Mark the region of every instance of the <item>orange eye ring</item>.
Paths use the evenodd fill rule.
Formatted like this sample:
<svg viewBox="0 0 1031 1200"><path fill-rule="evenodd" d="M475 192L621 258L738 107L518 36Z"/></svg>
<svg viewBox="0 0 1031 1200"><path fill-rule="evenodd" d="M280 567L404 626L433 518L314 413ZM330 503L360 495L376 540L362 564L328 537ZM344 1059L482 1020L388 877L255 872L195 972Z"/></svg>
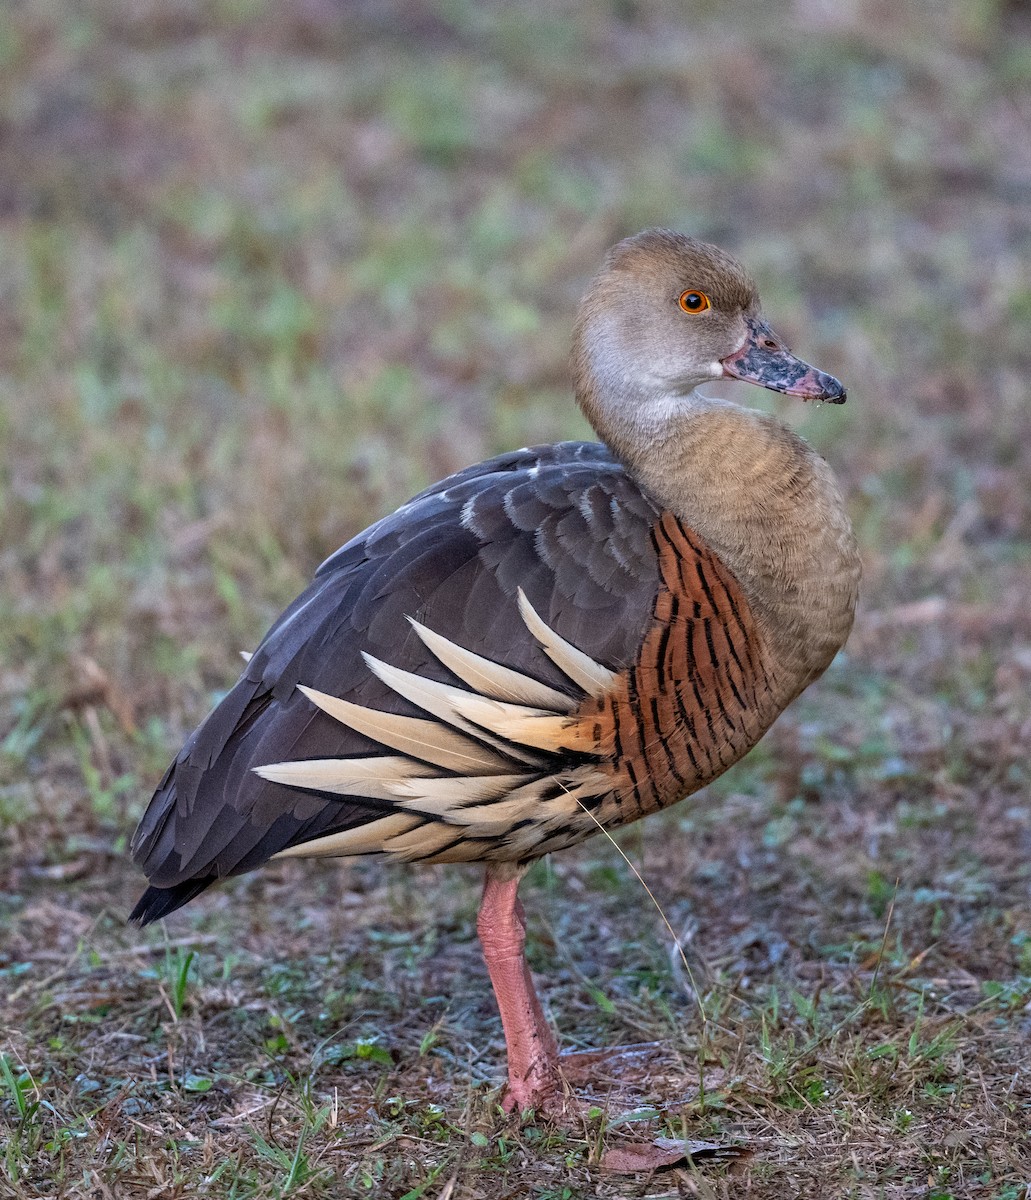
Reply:
<svg viewBox="0 0 1031 1200"><path fill-rule="evenodd" d="M681 309L688 314L696 315L710 308L712 303L706 294L694 289L690 289L680 294L678 303Z"/></svg>

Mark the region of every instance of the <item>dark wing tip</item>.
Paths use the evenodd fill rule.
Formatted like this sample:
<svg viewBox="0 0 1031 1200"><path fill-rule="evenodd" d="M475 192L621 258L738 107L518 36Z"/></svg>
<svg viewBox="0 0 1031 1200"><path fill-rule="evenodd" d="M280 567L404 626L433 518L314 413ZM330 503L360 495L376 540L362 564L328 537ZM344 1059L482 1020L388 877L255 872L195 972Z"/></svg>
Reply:
<svg viewBox="0 0 1031 1200"><path fill-rule="evenodd" d="M132 911L128 919L132 923L144 926L169 914L187 903L216 881L215 875L188 880L168 888L148 887Z"/></svg>

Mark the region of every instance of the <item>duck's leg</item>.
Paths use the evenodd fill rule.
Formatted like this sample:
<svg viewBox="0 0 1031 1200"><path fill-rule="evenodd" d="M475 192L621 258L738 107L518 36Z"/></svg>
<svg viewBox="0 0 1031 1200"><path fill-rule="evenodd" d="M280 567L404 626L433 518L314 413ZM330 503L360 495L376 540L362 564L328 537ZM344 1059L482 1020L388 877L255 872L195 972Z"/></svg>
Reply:
<svg viewBox="0 0 1031 1200"><path fill-rule="evenodd" d="M484 957L500 1012L508 1055L508 1085L502 1105L509 1111L530 1108L540 1110L561 1106L562 1087L557 1044L542 1010L525 957L525 914L516 892L523 872L516 873L506 864L497 868L488 865L477 925Z"/></svg>

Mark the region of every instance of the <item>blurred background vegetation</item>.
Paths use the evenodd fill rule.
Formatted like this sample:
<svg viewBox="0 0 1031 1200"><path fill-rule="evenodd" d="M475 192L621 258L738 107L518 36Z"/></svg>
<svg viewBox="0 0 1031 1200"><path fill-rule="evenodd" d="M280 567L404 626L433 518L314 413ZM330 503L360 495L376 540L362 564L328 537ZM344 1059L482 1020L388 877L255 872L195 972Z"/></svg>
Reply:
<svg viewBox="0 0 1031 1200"><path fill-rule="evenodd" d="M32 952L44 936L66 953L117 938L138 882L124 859L127 837L168 757L236 674L238 649L250 647L331 549L428 482L483 456L522 444L589 435L569 398L567 352L575 300L611 242L650 224L673 226L732 249L758 278L768 316L803 356L847 382L847 408L813 410L730 385L724 394L780 412L826 453L844 485L866 558L863 610L848 654L763 749L678 820L684 838L672 864L659 826L632 835L671 896L695 895L716 958L728 935L719 914L741 903L739 861L763 862L781 895L800 962L830 945L875 938L899 877L899 926L977 979L1031 977L1026 906L1031 828L1031 405L1031 9L1025 0L740 0L477 3L461 0L10 0L0 6L0 911L0 965L34 1005L44 1004L48 969ZM456 872L439 882L438 905L471 905L475 884ZM337 867L272 874L297 896ZM65 1067L33 1061L29 1035L14 1048L37 1074L63 1080ZM599 846L569 860L578 872L609 850ZM817 932L832 912L849 936Z"/></svg>

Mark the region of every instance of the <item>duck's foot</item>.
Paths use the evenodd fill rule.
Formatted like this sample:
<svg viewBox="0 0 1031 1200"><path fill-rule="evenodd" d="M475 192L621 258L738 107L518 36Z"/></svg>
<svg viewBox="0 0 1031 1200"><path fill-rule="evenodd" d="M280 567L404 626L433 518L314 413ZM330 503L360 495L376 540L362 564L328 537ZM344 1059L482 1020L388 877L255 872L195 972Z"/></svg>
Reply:
<svg viewBox="0 0 1031 1200"><path fill-rule="evenodd" d="M521 1113L530 1110L537 1114L557 1118L573 1113L576 1108L576 1102L552 1063L541 1060L527 1077L515 1078L510 1074L501 1102L502 1108L509 1113Z"/></svg>
<svg viewBox="0 0 1031 1200"><path fill-rule="evenodd" d="M607 1108L633 1106L674 1061L668 1048L659 1041L567 1052L555 1056L541 1055L530 1064L526 1075L514 1077L511 1072L502 1105L508 1113L529 1110L554 1118L586 1115L601 1103ZM573 1086L583 1090L583 1095L574 1094Z"/></svg>
<svg viewBox="0 0 1031 1200"><path fill-rule="evenodd" d="M484 955L499 1008L508 1050L508 1085L501 1105L509 1112L533 1111L555 1117L585 1114L593 1107L633 1107L643 1095L653 1091L664 1075L663 1060L671 1065L669 1052L659 1043L647 1043L559 1054L557 1043L541 1008L524 955L525 919L517 894L521 870L502 864L488 868L477 925ZM574 1083L588 1093L586 1099L578 1099L571 1090Z"/></svg>
<svg viewBox="0 0 1031 1200"><path fill-rule="evenodd" d="M488 868L477 925L484 956L497 1001L507 1044L509 1080L502 1104L508 1112L532 1109L538 1112L559 1113L563 1111L565 1090L558 1068L559 1057L557 1044L543 1013L524 957L525 917L517 892L521 872Z"/></svg>
<svg viewBox="0 0 1031 1200"><path fill-rule="evenodd" d="M648 1042L579 1051L560 1055L559 1068L568 1087L575 1086L581 1110L587 1112L600 1108L610 1115L653 1107L657 1109L679 1108L685 1103L683 1066L668 1045L658 1042Z"/></svg>
<svg viewBox="0 0 1031 1200"><path fill-rule="evenodd" d="M628 1075L638 1077L671 1060L669 1048L659 1041L637 1043L564 1052L559 1056L559 1069L563 1077L570 1083L595 1083L621 1080Z"/></svg>

